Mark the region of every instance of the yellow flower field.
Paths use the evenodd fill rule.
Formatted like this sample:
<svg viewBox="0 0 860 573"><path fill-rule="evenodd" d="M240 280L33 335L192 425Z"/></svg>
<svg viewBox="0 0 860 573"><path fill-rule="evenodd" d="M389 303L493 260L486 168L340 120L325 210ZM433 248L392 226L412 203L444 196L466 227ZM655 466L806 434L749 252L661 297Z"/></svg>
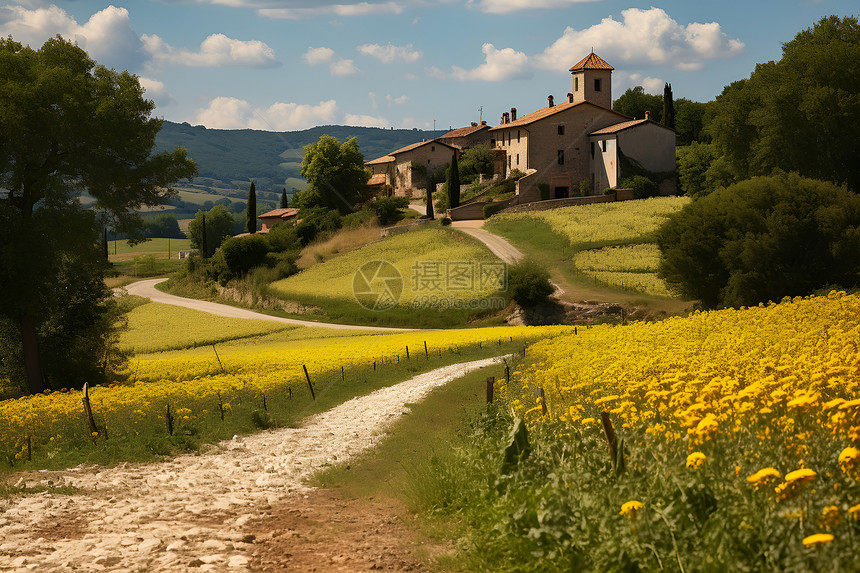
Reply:
<svg viewBox="0 0 860 573"><path fill-rule="evenodd" d="M625 246L616 246L578 252L574 256L574 264L579 271L599 283L652 295L668 297L672 296L665 284L656 274L660 258L660 252L656 245L648 243Z"/></svg>
<svg viewBox="0 0 860 573"><path fill-rule="evenodd" d="M611 244L633 244L651 241L651 235L665 219L665 217L679 210L691 200L687 197L655 197L650 199L566 207L544 211L527 212L497 215L499 221L536 219L544 221L556 232L567 237L574 249L578 250Z"/></svg>
<svg viewBox="0 0 860 573"><path fill-rule="evenodd" d="M397 365L408 376L407 360L422 361L439 356L452 363L461 349L478 346L497 348L497 354L519 350L526 344L537 339L566 332L566 327L497 327L493 328L386 334L364 334L360 332L323 329L294 329L271 333L252 340L237 340L220 345L139 355L129 364L131 384L91 388L90 397L97 423L106 427L111 435L130 436L158 425L163 433L165 409L169 403L174 413L183 410L178 422L215 416L220 407L231 408L231 400L262 400L264 395L297 398L308 393L304 367L315 385L349 384L372 377L376 370ZM80 391L65 390L0 402L0 450L15 452L20 460L28 440L34 448L50 442L55 446L63 439L80 441L89 438ZM226 327L242 321L238 319L224 319ZM344 391L361 393L361 387L350 386Z"/></svg>

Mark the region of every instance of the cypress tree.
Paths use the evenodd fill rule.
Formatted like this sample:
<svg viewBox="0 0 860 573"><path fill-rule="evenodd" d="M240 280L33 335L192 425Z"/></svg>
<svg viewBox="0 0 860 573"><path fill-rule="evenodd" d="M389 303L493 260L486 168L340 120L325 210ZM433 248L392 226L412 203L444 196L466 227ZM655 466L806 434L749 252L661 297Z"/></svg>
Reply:
<svg viewBox="0 0 860 573"><path fill-rule="evenodd" d="M662 124L672 129L675 129L675 115L672 90L670 83L665 83L664 90L663 101Z"/></svg>
<svg viewBox="0 0 860 573"><path fill-rule="evenodd" d="M289 203L285 188L283 188L282 191L279 208L280 208L284 209L289 207Z"/></svg>
<svg viewBox="0 0 860 573"><path fill-rule="evenodd" d="M427 180L426 199L427 204L426 209L426 217L431 220L434 219L433 194L434 189L435 191L435 180L433 176L429 175Z"/></svg>
<svg viewBox="0 0 860 573"><path fill-rule="evenodd" d="M457 208L460 204L460 186L458 160L456 151L455 150L451 163L447 183L450 208Z"/></svg>
<svg viewBox="0 0 860 573"><path fill-rule="evenodd" d="M247 214L246 219L245 232L254 234L257 229L257 222L256 220L257 216L255 182L252 180L250 184L247 205Z"/></svg>

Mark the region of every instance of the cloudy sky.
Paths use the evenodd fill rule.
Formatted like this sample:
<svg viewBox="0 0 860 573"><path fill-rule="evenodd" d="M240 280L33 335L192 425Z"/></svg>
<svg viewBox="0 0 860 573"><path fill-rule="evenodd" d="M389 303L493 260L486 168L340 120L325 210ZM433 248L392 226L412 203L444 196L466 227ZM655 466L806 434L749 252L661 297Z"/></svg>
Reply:
<svg viewBox="0 0 860 573"><path fill-rule="evenodd" d="M135 72L157 105L156 114L169 120L225 129L247 128L284 131L334 124L404 128L454 128L482 118L497 125L502 112L516 106L521 115L544 106L548 94L562 100L571 89L570 67L593 50L614 66L613 97L638 84L651 93L661 93L664 82L671 82L675 96L704 102L715 98L726 84L749 75L756 63L780 58L781 45L825 15L858 14L856 0L727 0L707 2L688 0L423 0L117 0L113 4L91 0L0 2L0 33L37 48L56 33L74 40L102 65Z"/></svg>

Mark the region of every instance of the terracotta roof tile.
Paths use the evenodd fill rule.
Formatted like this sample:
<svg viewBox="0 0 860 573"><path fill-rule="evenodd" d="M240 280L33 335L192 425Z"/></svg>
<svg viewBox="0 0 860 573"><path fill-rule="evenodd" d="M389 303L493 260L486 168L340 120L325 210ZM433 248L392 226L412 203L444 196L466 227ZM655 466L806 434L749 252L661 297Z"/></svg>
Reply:
<svg viewBox="0 0 860 573"><path fill-rule="evenodd" d="M300 209L292 208L281 208L279 209L275 209L266 213L259 215L258 218L280 218L285 219L290 218L297 215Z"/></svg>
<svg viewBox="0 0 860 573"><path fill-rule="evenodd" d="M521 117L506 124L501 124L492 128L491 131L506 129L530 124L545 118L581 105L591 105L602 109L606 109L590 102L584 101L573 103L567 101L557 104L551 107L545 107ZM627 118L627 116L613 110L607 110L623 118Z"/></svg>
<svg viewBox="0 0 860 573"><path fill-rule="evenodd" d="M448 132L440 137L439 139L444 139L464 137L476 132L489 127L486 125L481 125L473 126L469 126L455 129Z"/></svg>
<svg viewBox="0 0 860 573"><path fill-rule="evenodd" d="M614 133L646 123L651 123L657 126L667 129L672 129L657 122L647 119L638 119L615 124L591 133L590 135L602 135Z"/></svg>
<svg viewBox="0 0 860 573"><path fill-rule="evenodd" d="M384 185L386 182L386 174L382 173L372 175L367 184L370 186Z"/></svg>
<svg viewBox="0 0 860 573"><path fill-rule="evenodd" d="M588 69L592 70L596 69L605 70L614 70L614 68L593 52L592 52L572 67L569 71L573 72Z"/></svg>
<svg viewBox="0 0 860 573"><path fill-rule="evenodd" d="M394 162L395 158L391 155L388 155L366 162L365 165L371 165L389 163Z"/></svg>

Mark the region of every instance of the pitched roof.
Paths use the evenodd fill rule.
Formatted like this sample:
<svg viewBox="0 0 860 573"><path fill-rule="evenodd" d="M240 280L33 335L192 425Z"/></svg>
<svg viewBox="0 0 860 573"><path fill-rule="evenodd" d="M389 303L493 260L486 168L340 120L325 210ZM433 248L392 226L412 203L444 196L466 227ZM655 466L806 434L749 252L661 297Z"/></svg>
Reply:
<svg viewBox="0 0 860 573"><path fill-rule="evenodd" d="M371 165L389 163L394 162L395 158L391 155L386 155L367 162L366 161L365 165Z"/></svg>
<svg viewBox="0 0 860 573"><path fill-rule="evenodd" d="M386 175L383 173L379 173L371 176L371 177L368 181L367 185L370 186L384 185L386 182Z"/></svg>
<svg viewBox="0 0 860 573"><path fill-rule="evenodd" d="M292 208L279 208L257 216L260 218L278 218L287 219L297 215L300 209Z"/></svg>
<svg viewBox="0 0 860 573"><path fill-rule="evenodd" d="M527 125L578 106L589 105L608 111L626 119L629 117L616 111L607 109L590 102L584 101L573 103L567 101L557 104L551 107L545 107L521 117L514 121L496 126L491 128L492 131Z"/></svg>
<svg viewBox="0 0 860 573"><path fill-rule="evenodd" d="M646 123L650 123L656 126L671 130L671 128L649 119L638 119L615 124L591 133L590 135L605 135L619 132L623 130L638 126Z"/></svg>
<svg viewBox="0 0 860 573"><path fill-rule="evenodd" d="M425 145L430 144L438 144L446 146L453 150L458 149L455 147L440 141L437 139L433 139L414 143L404 147L390 153L389 155L393 156L413 150Z"/></svg>
<svg viewBox="0 0 860 573"><path fill-rule="evenodd" d="M471 125L470 126L454 129L441 136L439 139L445 139L454 138L465 137L473 133L489 127L486 125L479 125L475 126Z"/></svg>
<svg viewBox="0 0 860 573"><path fill-rule="evenodd" d="M593 69L606 70L614 70L614 68L592 51L589 55L573 66L569 71L574 72L588 69L595 70Z"/></svg>

